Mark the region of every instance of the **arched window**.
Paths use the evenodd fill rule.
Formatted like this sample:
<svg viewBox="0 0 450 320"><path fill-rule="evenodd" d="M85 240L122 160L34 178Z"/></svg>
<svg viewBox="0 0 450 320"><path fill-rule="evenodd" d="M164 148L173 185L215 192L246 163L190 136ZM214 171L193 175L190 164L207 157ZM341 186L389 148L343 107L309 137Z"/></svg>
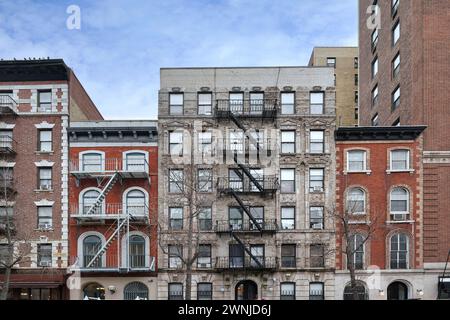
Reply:
<svg viewBox="0 0 450 320"><path fill-rule="evenodd" d="M146 215L146 207L147 209L146 202L146 197L144 192L139 190L133 190L129 192L128 192L126 196L126 207L127 213L137 216L142 216Z"/></svg>
<svg viewBox="0 0 450 320"><path fill-rule="evenodd" d="M127 153L125 156L125 164L124 169L127 171L136 172L140 172L147 171L146 168L147 161L146 160L146 155L143 153L135 152L131 152L133 153Z"/></svg>
<svg viewBox="0 0 450 320"><path fill-rule="evenodd" d="M148 300L149 298L148 287L144 284L140 282L132 282L125 286L124 291L124 300Z"/></svg>
<svg viewBox="0 0 450 320"><path fill-rule="evenodd" d="M365 214L365 191L359 188L354 188L349 190L347 197L347 210L349 214Z"/></svg>
<svg viewBox="0 0 450 320"><path fill-rule="evenodd" d="M82 154L81 163L80 165L83 172L101 172L103 168L103 156L101 153L95 152L92 152L88 153Z"/></svg>
<svg viewBox="0 0 450 320"><path fill-rule="evenodd" d="M349 243L349 249L351 250L352 254L352 261L354 269L359 270L363 269L364 267L364 240L365 240L363 236L359 234L354 234L356 235L351 236Z"/></svg>
<svg viewBox="0 0 450 320"><path fill-rule="evenodd" d="M96 203L96 201L100 195L100 192L96 190L89 190L84 193L82 197L82 205L81 203L82 214L87 214L92 206ZM92 214L96 214L100 212L98 211L101 210L101 207L93 211L92 210Z"/></svg>
<svg viewBox="0 0 450 320"><path fill-rule="evenodd" d="M83 241L83 266L87 268L89 264L101 248L102 246L102 241L99 236L92 235L91 236L87 236ZM89 267L93 268L101 266L101 257L98 259Z"/></svg>
<svg viewBox="0 0 450 320"><path fill-rule="evenodd" d="M390 207L391 219L395 221L402 221L407 220L409 213L409 192L407 189L400 187L395 188L391 191L390 198Z"/></svg>
<svg viewBox="0 0 450 320"><path fill-rule="evenodd" d="M396 234L391 237L390 242L390 269L408 269L409 245L409 239L407 235L403 234Z"/></svg>
<svg viewBox="0 0 450 320"><path fill-rule="evenodd" d="M344 300L368 300L368 296L365 285L361 282L357 282L356 286L353 289L350 283L345 287L344 294Z"/></svg>
<svg viewBox="0 0 450 320"><path fill-rule="evenodd" d="M144 237L137 235L132 235L129 239L129 254L130 268L145 268L146 264L145 245L145 241Z"/></svg>

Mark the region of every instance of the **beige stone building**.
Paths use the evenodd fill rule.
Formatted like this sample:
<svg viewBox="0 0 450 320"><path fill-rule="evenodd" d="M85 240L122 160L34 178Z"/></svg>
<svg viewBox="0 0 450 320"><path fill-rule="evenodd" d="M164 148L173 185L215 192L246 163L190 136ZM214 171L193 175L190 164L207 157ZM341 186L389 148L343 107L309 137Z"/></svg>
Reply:
<svg viewBox="0 0 450 320"><path fill-rule="evenodd" d="M334 225L327 213L334 203L335 167L334 131L335 127L335 91L332 67L260 67L256 68L179 68L161 69L161 83L159 95L159 210L158 299L187 299L191 291L191 299L237 300L318 299L334 299ZM192 270L191 290L187 289L187 279Z"/></svg>
<svg viewBox="0 0 450 320"><path fill-rule="evenodd" d="M358 47L317 47L313 49L309 64L311 66L326 66L334 68L336 92L336 118L338 127L353 126L358 125L358 105L359 95L358 91L359 81L359 69L358 58L359 52Z"/></svg>

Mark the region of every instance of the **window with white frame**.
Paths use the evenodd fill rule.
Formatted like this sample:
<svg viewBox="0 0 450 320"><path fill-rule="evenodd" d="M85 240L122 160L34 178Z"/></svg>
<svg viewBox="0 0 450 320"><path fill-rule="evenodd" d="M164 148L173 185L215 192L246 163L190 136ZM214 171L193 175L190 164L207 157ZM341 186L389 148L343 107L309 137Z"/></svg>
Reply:
<svg viewBox="0 0 450 320"><path fill-rule="evenodd" d="M39 173L39 187L38 185L39 190L51 190L52 188L52 168L50 167L41 167L38 169Z"/></svg>
<svg viewBox="0 0 450 320"><path fill-rule="evenodd" d="M170 115L181 115L183 114L184 100L184 94L182 93L170 93L169 98L169 111Z"/></svg>
<svg viewBox="0 0 450 320"><path fill-rule="evenodd" d="M212 115L212 93L199 93L198 96L198 114L201 115Z"/></svg>
<svg viewBox="0 0 450 320"><path fill-rule="evenodd" d="M169 245L168 248L169 262L169 266L168 264L169 269L176 269L181 268L183 264L182 260L183 254L183 247L180 245Z"/></svg>
<svg viewBox="0 0 450 320"><path fill-rule="evenodd" d="M125 170L131 172L143 172L147 171L147 166L148 166L145 153L134 152L132 153L127 153L125 156Z"/></svg>
<svg viewBox="0 0 450 320"><path fill-rule="evenodd" d="M360 188L353 188L348 191L347 200L347 212L350 214L365 214L365 206L366 198L365 191Z"/></svg>
<svg viewBox="0 0 450 320"><path fill-rule="evenodd" d="M95 205L100 195L100 192L96 190L89 190L85 192L82 195L80 212L82 214L87 214L91 208ZM100 206L93 211L92 210L92 214L95 214L102 213L102 206Z"/></svg>
<svg viewBox="0 0 450 320"><path fill-rule="evenodd" d="M250 93L250 113L253 114L262 114L264 107L264 93L262 92L254 92Z"/></svg>
<svg viewBox="0 0 450 320"><path fill-rule="evenodd" d="M40 206L37 208L38 212L38 228L41 229L48 229L52 228L52 213L53 209L52 206Z"/></svg>
<svg viewBox="0 0 450 320"><path fill-rule="evenodd" d="M145 238L139 235L131 235L129 238L129 262L130 268L135 268L133 269L141 268L145 268L146 264L146 257Z"/></svg>
<svg viewBox="0 0 450 320"><path fill-rule="evenodd" d="M353 264L353 268L356 270L360 270L364 268L364 244L365 240L363 236L359 234L355 234L350 237L349 245L350 247L352 259L351 263Z"/></svg>
<svg viewBox="0 0 450 320"><path fill-rule="evenodd" d="M410 165L409 161L410 157L410 153L409 150L393 150L392 152L391 150L390 161L391 159L390 167L391 171L403 171L408 170L410 169Z"/></svg>
<svg viewBox="0 0 450 320"><path fill-rule="evenodd" d="M398 187L391 190L390 196L390 207L391 219L395 221L403 221L407 219L409 214L409 210L410 204L409 205L410 198L409 191L402 187Z"/></svg>
<svg viewBox="0 0 450 320"><path fill-rule="evenodd" d="M230 93L229 96L229 102L230 112L234 113L235 114L242 114L244 107L244 95L242 92L238 92L236 93Z"/></svg>
<svg viewBox="0 0 450 320"><path fill-rule="evenodd" d="M200 244L198 250L197 267L200 268L211 268L212 264L211 251L211 245L209 244Z"/></svg>
<svg viewBox="0 0 450 320"><path fill-rule="evenodd" d="M295 193L295 187L296 189L295 182L295 169L281 169L280 171L281 189L281 193Z"/></svg>
<svg viewBox="0 0 450 320"><path fill-rule="evenodd" d="M322 130L311 130L310 133L310 153L316 154L320 154L324 153L324 131Z"/></svg>
<svg viewBox="0 0 450 320"><path fill-rule="evenodd" d="M295 148L296 140L296 131L294 130L290 130L288 131L281 131L281 153L284 154L294 154L296 151L296 146Z"/></svg>
<svg viewBox="0 0 450 320"><path fill-rule="evenodd" d="M316 192L323 192L324 190L324 169L310 169L309 172L309 185L310 191L311 193Z"/></svg>
<svg viewBox="0 0 450 320"><path fill-rule="evenodd" d="M132 190L127 193L126 198L126 207L127 213L132 215L133 216L144 216L148 214L147 210L146 197L145 193L143 191L139 190Z"/></svg>
<svg viewBox="0 0 450 320"><path fill-rule="evenodd" d="M169 154L172 155L179 155L179 156L183 155L183 132L177 131L172 131L170 132L169 133Z"/></svg>
<svg viewBox="0 0 450 320"><path fill-rule="evenodd" d="M209 131L199 132L198 135L199 151L200 151L202 155L212 155L212 132Z"/></svg>
<svg viewBox="0 0 450 320"><path fill-rule="evenodd" d="M171 230L173 230L178 231L183 229L183 208L181 207L171 207L173 208L169 208L169 225Z"/></svg>
<svg viewBox="0 0 450 320"><path fill-rule="evenodd" d="M295 228L295 207L282 207L281 210L281 226L282 230L294 230Z"/></svg>
<svg viewBox="0 0 450 320"><path fill-rule="evenodd" d="M97 253L98 253L102 246L102 241L99 236L93 235L91 235L84 238L83 243L83 267L87 268L88 267L93 268L100 267L102 264L102 258L98 259L97 260L93 262L92 262ZM93 263L89 266L89 265L91 262Z"/></svg>
<svg viewBox="0 0 450 320"><path fill-rule="evenodd" d="M50 267L52 263L52 244L38 244L37 249L37 263L39 267Z"/></svg>
<svg viewBox="0 0 450 320"><path fill-rule="evenodd" d="M51 152L52 150L52 130L39 130L39 152Z"/></svg>
<svg viewBox="0 0 450 320"><path fill-rule="evenodd" d="M284 115L290 115L295 113L295 93L291 92L285 92L281 93L281 114Z"/></svg>
<svg viewBox="0 0 450 320"><path fill-rule="evenodd" d="M244 151L244 132L242 131L230 131L229 134L229 150L233 152L234 153L243 153Z"/></svg>
<svg viewBox="0 0 450 320"><path fill-rule="evenodd" d="M310 95L310 113L312 114L321 115L319 114L324 114L324 92L311 92Z"/></svg>
<svg viewBox="0 0 450 320"><path fill-rule="evenodd" d="M182 193L184 189L184 171L181 169L169 169L169 193Z"/></svg>
<svg viewBox="0 0 450 320"><path fill-rule="evenodd" d="M198 172L198 188L199 192L203 192L205 193L212 192L212 187L213 181L212 170L210 169L199 169Z"/></svg>
<svg viewBox="0 0 450 320"><path fill-rule="evenodd" d="M350 172L360 172L365 171L367 170L366 161L366 151L362 150L352 150L347 152L347 171Z"/></svg>
<svg viewBox="0 0 450 320"><path fill-rule="evenodd" d="M409 239L407 235L403 234L396 234L391 237L390 242L390 269L408 269L409 265Z"/></svg>
<svg viewBox="0 0 450 320"><path fill-rule="evenodd" d="M51 90L39 90L38 93L38 111L41 112L51 112L52 102L52 94Z"/></svg>
<svg viewBox="0 0 450 320"><path fill-rule="evenodd" d="M103 155L100 153L96 153L92 152L94 153L86 153L82 155L81 162L81 168L83 172L100 172L102 171L103 163Z"/></svg>

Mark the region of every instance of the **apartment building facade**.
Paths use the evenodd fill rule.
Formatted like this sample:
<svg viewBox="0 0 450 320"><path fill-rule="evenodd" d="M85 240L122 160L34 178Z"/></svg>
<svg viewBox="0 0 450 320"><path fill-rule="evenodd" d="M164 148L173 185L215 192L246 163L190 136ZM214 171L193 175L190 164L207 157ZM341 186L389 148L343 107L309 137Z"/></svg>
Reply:
<svg viewBox="0 0 450 320"><path fill-rule="evenodd" d="M69 226L70 254L69 269L70 299L75 300L87 299L126 300L155 300L157 296L157 218L158 196L158 172L157 121L122 121L98 121L72 122L69 129L70 151L70 190L69 203L70 222Z"/></svg>
<svg viewBox="0 0 450 320"><path fill-rule="evenodd" d="M18 260L13 265L11 272L8 299L39 300L52 300L65 298L65 272L68 262L68 198L69 194L68 177L69 146L67 132L70 119L86 119L101 120L102 117L71 69L61 60L34 60L32 61L0 61L0 182L2 186L2 195L0 201L0 244L2 264L0 268L0 286L5 285L5 273L12 262Z"/></svg>
<svg viewBox="0 0 450 320"><path fill-rule="evenodd" d="M448 213L450 206L450 192L447 181L450 177L449 139L442 138L448 135L448 120L450 113L448 102L450 98L448 88L450 76L450 68L448 62L448 53L450 49L450 23L448 17L448 1L404 1L398 0L382 1L360 0L359 5L360 43L360 123L364 126L427 125L424 138L424 268L434 276L437 283L439 274L443 274L450 252L450 219ZM367 11L378 11L379 28L367 28L367 21L372 22ZM375 4L372 10L367 8ZM450 282L447 277L446 283Z"/></svg>
<svg viewBox="0 0 450 320"><path fill-rule="evenodd" d="M334 133L335 125L335 92L332 67L265 67L259 68L195 68L161 69L161 85L159 95L159 219L160 231L158 299L182 299L221 300L334 299L334 255L328 254L334 250L334 225L326 215L326 209L332 207L334 201L335 167Z"/></svg>
<svg viewBox="0 0 450 320"><path fill-rule="evenodd" d="M345 224L341 218L336 220L337 237L336 242L336 299L353 300L350 280L348 256L350 256L358 279L358 295L359 299L382 300L396 300L419 299L434 300L438 295L438 287L434 277L424 272L423 186L423 134L426 126L403 126L401 127L374 127L340 128L336 131L337 173L336 198L336 207L340 217L347 217ZM347 234L343 228L348 228Z"/></svg>
<svg viewBox="0 0 450 320"><path fill-rule="evenodd" d="M357 47L315 47L311 55L309 66L327 66L335 69L334 78L335 76L336 98L336 119L338 127L354 126L358 125L359 109L358 110L359 96L358 88L359 84L359 51Z"/></svg>

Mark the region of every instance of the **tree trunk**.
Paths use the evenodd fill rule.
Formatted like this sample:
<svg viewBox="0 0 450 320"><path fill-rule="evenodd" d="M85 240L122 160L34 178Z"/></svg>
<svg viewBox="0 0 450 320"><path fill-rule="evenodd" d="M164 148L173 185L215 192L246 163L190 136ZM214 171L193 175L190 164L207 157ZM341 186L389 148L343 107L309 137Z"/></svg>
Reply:
<svg viewBox="0 0 450 320"><path fill-rule="evenodd" d="M4 280L2 289L0 293L0 301L7 300L9 290L10 282L11 271L11 267L9 267L5 269Z"/></svg>
<svg viewBox="0 0 450 320"><path fill-rule="evenodd" d="M192 255L193 250L192 245L193 247L193 222L192 207L190 206L189 226L188 233L188 256L186 260L187 261L186 270L186 290L185 299L188 300L192 300L192 264L194 263Z"/></svg>

